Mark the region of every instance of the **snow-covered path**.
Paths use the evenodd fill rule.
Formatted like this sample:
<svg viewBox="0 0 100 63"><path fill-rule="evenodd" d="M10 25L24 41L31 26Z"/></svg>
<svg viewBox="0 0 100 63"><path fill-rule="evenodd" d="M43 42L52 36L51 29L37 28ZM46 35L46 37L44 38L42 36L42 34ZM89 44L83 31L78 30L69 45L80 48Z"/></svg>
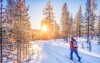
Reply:
<svg viewBox="0 0 100 63"><path fill-rule="evenodd" d="M58 47L51 45L50 45L46 43L43 45L43 49L41 55L42 55L42 59L41 59L40 63L67 63L65 62L71 63L73 61L70 61L70 59L65 58L64 53L64 51L61 51L62 49L66 50L63 48L61 49L60 46L58 51L57 49ZM55 49L54 50L54 48L55 48ZM64 54L61 54L62 53Z"/></svg>
<svg viewBox="0 0 100 63"><path fill-rule="evenodd" d="M31 42L32 46L30 49L33 51L32 54L33 55L30 55L28 59L21 63L80 63L78 62L79 61L75 62L66 57L65 56L65 55L69 57L70 55L70 50L69 43L67 43L62 39L59 39L55 40L38 40ZM79 47L78 46L79 55L83 58L81 59L82 63L100 63L100 45L97 45L97 41L95 40L91 42L92 46L92 50L93 51L89 52L86 47L87 47L86 43L87 44L84 38L80 38L78 39L77 39ZM5 63L14 63L14 61L13 60L9 60L6 62L2 62ZM81 44L84 43L84 49L81 48ZM74 58L77 59L76 55L74 53Z"/></svg>
<svg viewBox="0 0 100 63"><path fill-rule="evenodd" d="M70 52L70 50L68 44L60 43L58 42L57 44L56 41L53 41L49 42L44 42L43 45L41 52L41 58L39 62L40 63L76 63L74 62L69 59L65 57L65 55L69 56ZM89 55L82 52L79 52L80 56L82 56L82 62L85 63L100 63L100 58ZM77 60L77 58L74 54L74 58L76 58ZM77 61L77 63L78 63L78 62Z"/></svg>
<svg viewBox="0 0 100 63"><path fill-rule="evenodd" d="M70 52L69 43L65 43L63 39L59 39L57 40L52 40L42 41L38 41L37 45L38 46L34 48L37 48L35 49L39 51L37 55L37 53L36 51L36 54L31 56L31 60L28 62L25 63L80 63L78 62L74 62L69 59L66 57L65 56L65 55L69 57L70 56ZM82 58L82 63L100 63L100 54L98 54L99 52L98 53L90 52L89 52L85 49L81 49L81 47L79 47L79 54ZM98 49L97 45L94 44L95 48L93 48L97 50L95 51L99 51L99 47ZM76 55L74 53L74 58L77 59ZM36 61L32 59L35 59L36 58ZM80 42L79 40L78 42ZM35 56L39 56L37 57Z"/></svg>

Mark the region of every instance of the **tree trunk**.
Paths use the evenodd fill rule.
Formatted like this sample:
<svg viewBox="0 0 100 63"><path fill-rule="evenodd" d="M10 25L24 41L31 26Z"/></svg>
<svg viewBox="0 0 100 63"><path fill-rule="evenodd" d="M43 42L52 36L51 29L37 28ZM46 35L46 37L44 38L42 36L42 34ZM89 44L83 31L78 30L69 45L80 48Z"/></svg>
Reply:
<svg viewBox="0 0 100 63"><path fill-rule="evenodd" d="M17 63L21 63L21 47L20 42L21 41L17 40Z"/></svg>

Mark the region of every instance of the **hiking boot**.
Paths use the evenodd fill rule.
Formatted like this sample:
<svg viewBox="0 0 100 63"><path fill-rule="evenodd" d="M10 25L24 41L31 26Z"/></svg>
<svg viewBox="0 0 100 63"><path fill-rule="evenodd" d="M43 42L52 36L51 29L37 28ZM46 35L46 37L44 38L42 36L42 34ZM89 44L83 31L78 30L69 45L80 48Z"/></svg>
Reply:
<svg viewBox="0 0 100 63"><path fill-rule="evenodd" d="M81 61L81 57L80 56L78 61L80 62Z"/></svg>

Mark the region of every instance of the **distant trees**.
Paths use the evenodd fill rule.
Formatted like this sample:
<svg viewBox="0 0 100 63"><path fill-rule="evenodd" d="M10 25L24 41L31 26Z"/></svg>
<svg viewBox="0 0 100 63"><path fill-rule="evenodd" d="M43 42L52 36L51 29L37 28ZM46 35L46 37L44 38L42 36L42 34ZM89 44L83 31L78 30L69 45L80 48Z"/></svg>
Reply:
<svg viewBox="0 0 100 63"><path fill-rule="evenodd" d="M69 24L70 26L69 21L69 15L68 8L66 3L65 2L62 8L61 21L61 34L62 38L66 39L67 37L68 39L68 33L70 32L69 29Z"/></svg>
<svg viewBox="0 0 100 63"><path fill-rule="evenodd" d="M77 13L76 18L75 22L76 20L76 25L75 28L76 26L76 31L75 31L77 36L80 37L82 36L82 32L84 19L83 18L81 5L80 4L79 11Z"/></svg>
<svg viewBox="0 0 100 63"><path fill-rule="evenodd" d="M74 29L73 31L74 21L73 23L74 20L73 15L72 17L72 13L69 17L68 23L67 27L68 25L68 33L67 31L68 35L68 39L71 35L74 35Z"/></svg>

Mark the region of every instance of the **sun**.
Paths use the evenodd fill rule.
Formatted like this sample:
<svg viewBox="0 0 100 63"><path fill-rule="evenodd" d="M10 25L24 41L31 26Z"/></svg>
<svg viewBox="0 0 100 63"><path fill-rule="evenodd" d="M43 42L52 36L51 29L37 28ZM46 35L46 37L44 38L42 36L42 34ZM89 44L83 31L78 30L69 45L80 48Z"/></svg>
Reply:
<svg viewBox="0 0 100 63"><path fill-rule="evenodd" d="M44 24L41 28L42 31L47 31L47 26L45 25Z"/></svg>

